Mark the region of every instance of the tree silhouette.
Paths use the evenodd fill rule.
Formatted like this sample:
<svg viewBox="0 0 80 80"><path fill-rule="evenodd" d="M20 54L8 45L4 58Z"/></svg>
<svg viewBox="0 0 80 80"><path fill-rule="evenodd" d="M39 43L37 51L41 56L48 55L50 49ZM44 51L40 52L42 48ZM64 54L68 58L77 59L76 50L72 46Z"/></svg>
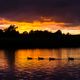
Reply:
<svg viewBox="0 0 80 80"><path fill-rule="evenodd" d="M16 32L16 28L18 28L14 25L11 25L3 31L8 32Z"/></svg>
<svg viewBox="0 0 80 80"><path fill-rule="evenodd" d="M7 37L12 37L15 36L13 37L18 36L19 32L15 30L18 28L14 25L10 25L8 28L4 29L4 31Z"/></svg>

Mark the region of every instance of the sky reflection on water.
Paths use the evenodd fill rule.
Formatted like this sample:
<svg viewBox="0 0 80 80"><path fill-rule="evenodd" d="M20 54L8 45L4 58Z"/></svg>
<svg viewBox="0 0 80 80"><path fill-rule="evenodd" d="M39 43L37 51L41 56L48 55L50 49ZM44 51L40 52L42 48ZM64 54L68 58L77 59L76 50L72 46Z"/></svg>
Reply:
<svg viewBox="0 0 80 80"><path fill-rule="evenodd" d="M79 58L80 58L80 49L78 48L79 49L75 48L77 49L28 49L12 50L0 50L0 80L21 80L19 79L26 80L80 80L80 60L76 60L70 61L67 60L68 57ZM59 58L63 59L61 60L55 60L49 61L48 58L50 57ZM42 60L38 60L37 58L39 57L43 57L46 59ZM27 57L31 57L33 58L32 60L28 60Z"/></svg>

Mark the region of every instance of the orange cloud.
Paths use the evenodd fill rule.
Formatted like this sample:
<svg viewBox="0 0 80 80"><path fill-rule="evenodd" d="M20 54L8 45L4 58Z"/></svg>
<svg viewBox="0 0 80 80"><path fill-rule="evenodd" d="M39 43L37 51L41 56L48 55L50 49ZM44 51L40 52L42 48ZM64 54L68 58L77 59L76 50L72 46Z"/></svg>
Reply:
<svg viewBox="0 0 80 80"><path fill-rule="evenodd" d="M55 31L61 29L59 30L63 30L61 31L65 33L69 32L73 34L77 34L80 33L80 29L79 31L80 27L79 29L80 26L73 27L69 27L63 26L66 24L62 22L56 22L49 19L44 19L44 21L35 21L31 23L29 22L23 22L13 21L7 20L3 18L0 18L0 29L3 29L9 27L9 25L14 25L18 26L18 29L17 30L21 33L25 31L29 31L28 32L31 30L46 30L54 32ZM75 32L74 33L74 31L75 31Z"/></svg>

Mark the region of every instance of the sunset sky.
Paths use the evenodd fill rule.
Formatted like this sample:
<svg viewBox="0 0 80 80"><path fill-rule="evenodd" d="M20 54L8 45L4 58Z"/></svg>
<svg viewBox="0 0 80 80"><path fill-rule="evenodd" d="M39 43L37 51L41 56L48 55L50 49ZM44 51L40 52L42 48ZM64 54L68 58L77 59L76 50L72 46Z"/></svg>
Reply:
<svg viewBox="0 0 80 80"><path fill-rule="evenodd" d="M67 33L68 32L72 34L80 34L80 0L0 0L0 29L3 29L7 27L12 24L16 25L17 27L18 25L18 29L20 33L24 31L28 31L29 32L31 30L48 30L54 32L59 29L62 30L63 33Z"/></svg>

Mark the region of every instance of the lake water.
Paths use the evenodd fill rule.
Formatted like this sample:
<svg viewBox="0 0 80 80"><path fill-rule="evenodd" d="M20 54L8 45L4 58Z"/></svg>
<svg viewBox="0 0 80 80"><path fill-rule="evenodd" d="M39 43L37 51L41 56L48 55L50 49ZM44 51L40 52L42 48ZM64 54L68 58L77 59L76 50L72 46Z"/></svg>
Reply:
<svg viewBox="0 0 80 80"><path fill-rule="evenodd" d="M67 49L65 48L63 49L26 49L10 50L0 50L0 80L80 80L80 48L71 48ZM49 60L49 57L55 58L57 59L61 59L59 60ZM74 60L68 60L68 57L72 57L76 59ZM38 57L42 57L46 59L43 60L38 60ZM27 57L31 57L33 58L32 60L28 60Z"/></svg>

